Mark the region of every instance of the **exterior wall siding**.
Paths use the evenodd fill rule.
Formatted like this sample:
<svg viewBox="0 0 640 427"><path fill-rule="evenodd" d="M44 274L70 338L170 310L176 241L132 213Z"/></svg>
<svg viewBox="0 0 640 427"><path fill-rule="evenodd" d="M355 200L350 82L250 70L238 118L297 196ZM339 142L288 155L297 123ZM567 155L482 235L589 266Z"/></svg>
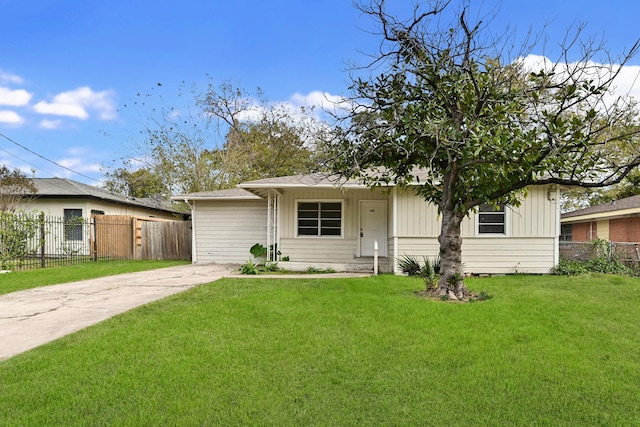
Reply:
<svg viewBox="0 0 640 427"><path fill-rule="evenodd" d="M548 273L555 263L556 239L559 234L558 216L558 206L556 200L549 200L546 187L532 187L522 199L520 207L508 207L506 215L506 236L483 236L477 234L477 214L473 213L462 221L461 228L463 240L463 262L467 273L477 274L490 273ZM404 254L433 257L439 253L438 238L441 226L440 217L435 206L428 204L410 190L398 193L398 245L397 252L400 257Z"/></svg>
<svg viewBox="0 0 640 427"><path fill-rule="evenodd" d="M529 189L528 193L519 207L508 207L507 212L507 236L498 236L499 239L525 237L535 237L539 236L552 237L559 235L559 230L557 222L557 202L547 200L547 187L534 187ZM422 198L411 191L407 190L398 193L398 237L436 237L440 234L441 224L440 216L435 205L427 204ZM462 221L461 228L463 238L477 236L476 228L477 214L473 213Z"/></svg>
<svg viewBox="0 0 640 427"><path fill-rule="evenodd" d="M554 258L555 239L551 237L543 238L504 239L499 242L492 238L484 238L468 237L463 239L462 256L465 273L470 274L500 274L523 273L541 274L548 273L555 263ZM437 238L413 238L405 237L399 239L400 255L426 256L430 258L437 256L439 249L439 244Z"/></svg>
<svg viewBox="0 0 640 427"><path fill-rule="evenodd" d="M195 259L197 263L243 263L252 257L249 250L256 243L266 244L266 233L267 216L266 201L204 201L198 200L193 202L196 212L193 218L193 225L195 244Z"/></svg>

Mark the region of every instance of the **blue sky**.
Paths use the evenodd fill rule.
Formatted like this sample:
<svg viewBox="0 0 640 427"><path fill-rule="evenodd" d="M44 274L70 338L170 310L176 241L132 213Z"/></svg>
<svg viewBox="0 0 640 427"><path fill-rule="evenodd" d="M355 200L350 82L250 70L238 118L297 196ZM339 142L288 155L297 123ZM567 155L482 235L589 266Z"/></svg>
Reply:
<svg viewBox="0 0 640 427"><path fill-rule="evenodd" d="M375 52L380 39L364 30L371 28L372 22L353 7L350 0L180 0L103 0L0 0L0 133L16 143L0 136L0 164L17 167L30 174L33 167L38 177L67 177L91 184L102 178L101 165L108 165L127 152L126 146L139 137L140 117L134 117L122 106L131 104L138 93L161 93L165 103L172 103L181 82L200 86L232 80L250 91L259 85L271 101L292 102L315 93L342 95L347 93L348 81L347 64L351 61L364 62L363 52ZM515 26L521 36L531 27L538 30L545 21L552 20L548 33L550 46L557 45L570 25L587 21L586 34L601 34L613 52L621 52L639 37L640 1L612 0L605 2L565 0L527 2L518 0L505 0L491 28L498 34L508 25ZM621 87L628 91L640 69L640 57L635 57ZM391 3L399 11L408 10L409 2L396 0ZM494 1L472 1L472 5L488 10ZM56 166L42 158L50 159L80 174ZM640 95L640 81L633 88ZM151 97L150 107L158 98Z"/></svg>

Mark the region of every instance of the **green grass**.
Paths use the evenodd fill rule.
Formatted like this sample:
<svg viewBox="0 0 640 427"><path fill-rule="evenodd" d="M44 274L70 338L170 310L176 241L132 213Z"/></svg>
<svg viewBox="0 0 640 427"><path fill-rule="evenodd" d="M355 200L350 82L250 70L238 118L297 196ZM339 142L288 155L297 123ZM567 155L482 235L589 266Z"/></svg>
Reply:
<svg viewBox="0 0 640 427"><path fill-rule="evenodd" d="M189 263L184 261L152 261L106 261L90 262L82 264L33 270L17 271L5 274L0 274L0 295L21 290L43 286L89 279L117 274L148 270L178 265L183 265Z"/></svg>
<svg viewBox="0 0 640 427"><path fill-rule="evenodd" d="M469 279L466 284L475 291L486 290L494 297L487 301L464 304L422 300L412 294L423 286L419 280L389 276L357 279L223 279L137 309L0 363L0 425L327 425L481 425L636 425L640 424L640 280L632 278L598 275L571 277L518 275L486 279Z"/></svg>

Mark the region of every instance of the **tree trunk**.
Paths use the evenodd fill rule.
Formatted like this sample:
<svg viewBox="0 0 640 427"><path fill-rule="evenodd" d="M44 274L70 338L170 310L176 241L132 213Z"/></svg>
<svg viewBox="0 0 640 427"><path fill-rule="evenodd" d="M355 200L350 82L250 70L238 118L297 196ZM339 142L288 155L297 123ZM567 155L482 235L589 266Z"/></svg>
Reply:
<svg viewBox="0 0 640 427"><path fill-rule="evenodd" d="M462 218L452 210L445 207L442 211L442 226L440 235L438 239L440 246L439 257L440 255L440 276L438 286L439 294L453 296L461 300L468 296L468 292L464 284L464 272L462 264L462 248L461 225Z"/></svg>

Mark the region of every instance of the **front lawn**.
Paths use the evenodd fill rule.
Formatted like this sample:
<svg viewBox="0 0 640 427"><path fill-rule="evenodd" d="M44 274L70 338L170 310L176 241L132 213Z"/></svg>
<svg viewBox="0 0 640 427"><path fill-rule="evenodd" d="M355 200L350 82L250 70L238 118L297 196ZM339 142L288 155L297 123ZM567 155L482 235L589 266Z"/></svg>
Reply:
<svg viewBox="0 0 640 427"><path fill-rule="evenodd" d="M475 292L485 290L494 297L487 301L464 304L425 300L412 295L422 283L410 278L387 276L357 279L223 279L137 309L27 353L0 363L0 425L354 425L637 425L640 416L640 280L632 278L600 275L573 277L519 275L466 281Z"/></svg>
<svg viewBox="0 0 640 427"><path fill-rule="evenodd" d="M154 260L144 261L136 261L125 260L121 261L101 261L78 264L68 266L52 267L42 269L14 271L10 273L0 274L0 295L26 289L55 284L72 282L125 273L135 272L186 264L190 263L186 261L158 261Z"/></svg>

